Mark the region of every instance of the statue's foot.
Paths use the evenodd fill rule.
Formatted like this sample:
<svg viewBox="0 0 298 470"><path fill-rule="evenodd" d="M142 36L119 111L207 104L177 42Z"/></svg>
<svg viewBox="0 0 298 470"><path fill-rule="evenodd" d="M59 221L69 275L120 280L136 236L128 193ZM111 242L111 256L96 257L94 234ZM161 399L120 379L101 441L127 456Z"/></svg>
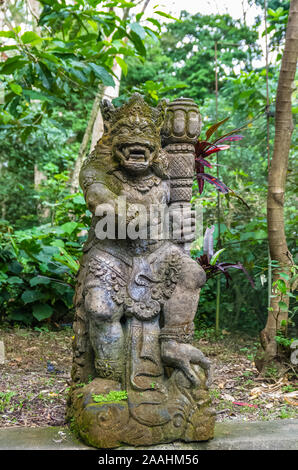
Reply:
<svg viewBox="0 0 298 470"><path fill-rule="evenodd" d="M206 386L210 387L211 377L210 371L211 369L211 361L208 360L200 350L189 344L181 343L171 340L169 341L163 341L161 344L161 355L163 363L167 366L180 369L190 381L194 387L198 387L200 384L199 378L195 375L191 364L199 365L204 371L206 376Z"/></svg>

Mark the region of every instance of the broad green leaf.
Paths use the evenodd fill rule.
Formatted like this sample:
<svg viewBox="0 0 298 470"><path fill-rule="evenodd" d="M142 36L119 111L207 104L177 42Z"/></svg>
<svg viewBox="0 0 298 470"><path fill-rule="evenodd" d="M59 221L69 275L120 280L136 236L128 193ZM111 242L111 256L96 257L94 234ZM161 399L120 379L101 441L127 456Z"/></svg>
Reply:
<svg viewBox="0 0 298 470"><path fill-rule="evenodd" d="M71 68L70 70L69 68L69 73L77 80L80 82L85 83L89 80L87 78L82 71L75 68Z"/></svg>
<svg viewBox="0 0 298 470"><path fill-rule="evenodd" d="M76 204L85 205L86 203L84 197L82 195L78 195L73 198L73 202Z"/></svg>
<svg viewBox="0 0 298 470"><path fill-rule="evenodd" d="M98 65L91 62L89 65L93 71L96 76L96 77L100 79L104 85L114 87L115 85L115 83L112 76L110 75L104 67Z"/></svg>
<svg viewBox="0 0 298 470"><path fill-rule="evenodd" d="M23 265L18 262L17 260L13 260L8 266L9 271L10 271L15 274L20 274L23 270Z"/></svg>
<svg viewBox="0 0 298 470"><path fill-rule="evenodd" d="M39 63L36 63L35 66L37 73L39 77L44 88L45 88L48 90L52 89L51 88L51 84L52 78L49 70L43 65Z"/></svg>
<svg viewBox="0 0 298 470"><path fill-rule="evenodd" d="M27 59L26 59L22 56L18 55L7 59L3 64L0 71L1 74L10 74L14 72L15 70L23 68L26 63L28 63Z"/></svg>
<svg viewBox="0 0 298 470"><path fill-rule="evenodd" d="M43 298L44 296L45 295L41 292L37 290L27 290L25 291L24 291L21 297L21 298L25 304L34 302Z"/></svg>
<svg viewBox="0 0 298 470"><path fill-rule="evenodd" d="M278 274L280 275L279 276L283 277L285 280L289 280L290 278L290 276L286 273L282 272Z"/></svg>
<svg viewBox="0 0 298 470"><path fill-rule="evenodd" d="M39 37L35 32L31 31L26 31L21 37L21 41L22 39L23 44L26 44L42 42L42 38Z"/></svg>
<svg viewBox="0 0 298 470"><path fill-rule="evenodd" d="M131 24L130 25L131 30L135 32L141 39L144 39L146 37L146 33L144 29L140 24L141 23L136 22Z"/></svg>
<svg viewBox="0 0 298 470"><path fill-rule="evenodd" d="M7 281L8 284L22 284L23 282L23 281L20 277L14 276L12 276L8 278Z"/></svg>
<svg viewBox="0 0 298 470"><path fill-rule="evenodd" d="M65 105L64 101L56 96L51 95L47 94L44 91L43 93L33 90L23 90L23 94L26 96L30 99L44 101L49 101L49 102L53 101L59 104Z"/></svg>
<svg viewBox="0 0 298 470"><path fill-rule="evenodd" d="M135 46L139 54L144 57L146 56L146 49L143 42L139 36L133 31L131 31L129 35L131 40Z"/></svg>
<svg viewBox="0 0 298 470"><path fill-rule="evenodd" d="M69 235L77 228L78 224L79 223L72 221L74 222L68 222L64 224L61 226L60 227L63 231L64 233L68 233Z"/></svg>
<svg viewBox="0 0 298 470"><path fill-rule="evenodd" d="M46 277L41 276L37 276L29 280L31 287L33 287L39 284L48 284L50 283L50 279Z"/></svg>
<svg viewBox="0 0 298 470"><path fill-rule="evenodd" d="M12 31L0 31L0 37L13 38L17 37L16 36L16 34Z"/></svg>
<svg viewBox="0 0 298 470"><path fill-rule="evenodd" d="M10 83L9 85L11 89L15 94L20 95L22 94L22 87L19 85L15 83Z"/></svg>
<svg viewBox="0 0 298 470"><path fill-rule="evenodd" d="M153 18L147 18L147 21L151 22L153 25L157 27L160 32L161 26L161 25L158 20L157 20Z"/></svg>
<svg viewBox="0 0 298 470"><path fill-rule="evenodd" d="M280 279L277 280L277 285L278 289L281 293L286 294L287 292L287 288L284 280Z"/></svg>
<svg viewBox="0 0 298 470"><path fill-rule="evenodd" d="M48 318L52 315L53 311L53 309L50 305L46 304L35 304L32 309L33 313L33 316L39 321L41 321Z"/></svg>
<svg viewBox="0 0 298 470"><path fill-rule="evenodd" d="M21 311L14 311L10 313L9 312L8 318L9 320L20 321L28 325L30 325L32 322L32 316L30 313Z"/></svg>
<svg viewBox="0 0 298 470"><path fill-rule="evenodd" d="M288 306L285 302L281 301L280 300L278 304L280 309L284 311L288 310Z"/></svg>
<svg viewBox="0 0 298 470"><path fill-rule="evenodd" d="M44 52L42 52L41 54L40 52L40 57L41 57L46 60L56 64L60 63L59 62L58 58L53 54Z"/></svg>
<svg viewBox="0 0 298 470"><path fill-rule="evenodd" d="M6 45L8 46L4 46L0 47L0 51L4 51L2 52L9 50L14 50L18 48L18 46L16 45Z"/></svg>
<svg viewBox="0 0 298 470"><path fill-rule="evenodd" d="M144 12L140 12L142 13L138 13L136 16L136 20L139 22L144 14Z"/></svg>
<svg viewBox="0 0 298 470"><path fill-rule="evenodd" d="M58 239L54 240L52 243L51 241L51 246L62 247L62 249L65 245L64 241L60 239Z"/></svg>
<svg viewBox="0 0 298 470"><path fill-rule="evenodd" d="M272 17L277 16L275 11L273 9L269 8L267 10L268 15L272 16L274 16Z"/></svg>
<svg viewBox="0 0 298 470"><path fill-rule="evenodd" d="M118 57L115 58L115 59L117 63L118 63L122 70L125 76L127 75L128 68L126 63L122 58Z"/></svg>
<svg viewBox="0 0 298 470"><path fill-rule="evenodd" d="M154 13L160 15L158 16L162 16L166 18L176 20L174 21L179 21L179 19L174 17L171 15L161 11L156 11L155 9Z"/></svg>

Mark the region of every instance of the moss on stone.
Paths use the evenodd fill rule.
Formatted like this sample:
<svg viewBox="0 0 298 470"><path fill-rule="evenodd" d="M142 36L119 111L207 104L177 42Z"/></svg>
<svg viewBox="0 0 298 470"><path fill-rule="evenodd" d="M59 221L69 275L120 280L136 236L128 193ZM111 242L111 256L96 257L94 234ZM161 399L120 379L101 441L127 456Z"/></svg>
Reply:
<svg viewBox="0 0 298 470"><path fill-rule="evenodd" d="M94 402L99 403L117 403L124 400L127 400L128 396L127 395L127 391L111 391L107 394L92 394L92 398Z"/></svg>

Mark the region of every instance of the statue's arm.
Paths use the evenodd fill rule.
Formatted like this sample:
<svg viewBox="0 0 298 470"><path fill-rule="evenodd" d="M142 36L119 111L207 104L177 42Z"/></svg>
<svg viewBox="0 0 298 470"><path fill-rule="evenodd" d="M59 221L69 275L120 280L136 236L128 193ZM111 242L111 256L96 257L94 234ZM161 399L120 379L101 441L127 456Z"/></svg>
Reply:
<svg viewBox="0 0 298 470"><path fill-rule="evenodd" d="M107 204L111 205L116 211L116 203L117 195L110 190L104 183L100 182L94 182L88 186L84 194L87 206L91 213L94 215L96 214L96 210L98 210L99 206Z"/></svg>
<svg viewBox="0 0 298 470"><path fill-rule="evenodd" d="M110 177L107 173L107 168L104 168L100 161L97 158L93 159L93 153L87 159L80 172L79 179L80 185L83 191L85 200L88 208L93 215L95 215L96 209L99 206L103 204L109 204L114 206L118 195L112 191L111 186L107 184Z"/></svg>

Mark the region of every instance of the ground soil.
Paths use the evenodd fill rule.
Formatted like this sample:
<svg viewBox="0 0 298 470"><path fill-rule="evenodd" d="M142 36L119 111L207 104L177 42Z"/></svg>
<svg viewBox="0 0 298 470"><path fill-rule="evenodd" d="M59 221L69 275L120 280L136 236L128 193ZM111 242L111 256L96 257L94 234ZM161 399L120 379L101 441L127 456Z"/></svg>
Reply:
<svg viewBox="0 0 298 470"><path fill-rule="evenodd" d="M73 333L70 327L54 331L38 331L27 329L1 327L0 338L5 344L5 364L0 366L0 428L16 426L61 426L65 424L65 412L67 395L70 383L70 374L72 358L72 341ZM290 364L285 374L280 378L273 367L266 377L260 377L253 361L253 356L258 346L257 339L225 333L216 341L208 336L195 340L194 344L202 350L214 363L214 380L210 390L217 416L217 421L240 420L268 420L298 417L298 384L296 372Z"/></svg>

